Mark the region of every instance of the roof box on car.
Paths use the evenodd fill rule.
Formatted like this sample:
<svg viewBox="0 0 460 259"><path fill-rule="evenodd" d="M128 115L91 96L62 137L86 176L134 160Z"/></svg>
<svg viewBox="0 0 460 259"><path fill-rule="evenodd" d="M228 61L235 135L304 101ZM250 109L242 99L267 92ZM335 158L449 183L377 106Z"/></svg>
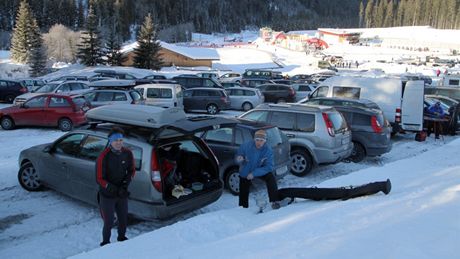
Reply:
<svg viewBox="0 0 460 259"><path fill-rule="evenodd" d="M137 85L135 80L114 79L108 79L110 80L103 80L95 81L91 82L89 86L95 88L132 88Z"/></svg>
<svg viewBox="0 0 460 259"><path fill-rule="evenodd" d="M153 106L122 104L115 104L111 105L106 105L89 110L86 114L88 120L93 121L109 122L151 128L159 128L165 125L167 125L178 120L186 118L186 115L183 109L175 107L171 108L165 108Z"/></svg>

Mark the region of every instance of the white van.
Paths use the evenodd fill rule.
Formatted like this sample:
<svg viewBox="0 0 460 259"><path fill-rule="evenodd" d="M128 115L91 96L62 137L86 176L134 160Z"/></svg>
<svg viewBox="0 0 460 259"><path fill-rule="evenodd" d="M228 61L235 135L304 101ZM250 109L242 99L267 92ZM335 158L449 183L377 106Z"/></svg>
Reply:
<svg viewBox="0 0 460 259"><path fill-rule="evenodd" d="M438 86L445 87L460 87L460 75L458 74L451 75L449 74L450 75L445 75L440 81L440 85Z"/></svg>
<svg viewBox="0 0 460 259"><path fill-rule="evenodd" d="M399 132L400 130L413 131L422 131L423 127L424 82L420 80L418 81L408 81L404 84L401 79L393 78L375 78L347 76L334 76L323 81L309 96L309 98L322 97L340 97L358 99L362 98L370 100L378 104L393 127L393 132Z"/></svg>
<svg viewBox="0 0 460 259"><path fill-rule="evenodd" d="M181 85L177 84L171 84L144 84L136 86L135 89L144 97L146 105L150 105L157 106L165 108L178 107L183 108L183 93Z"/></svg>

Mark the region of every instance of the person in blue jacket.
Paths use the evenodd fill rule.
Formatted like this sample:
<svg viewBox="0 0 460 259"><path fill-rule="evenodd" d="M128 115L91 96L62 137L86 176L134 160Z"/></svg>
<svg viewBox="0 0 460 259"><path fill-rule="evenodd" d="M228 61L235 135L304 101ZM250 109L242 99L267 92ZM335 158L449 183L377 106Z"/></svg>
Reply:
<svg viewBox="0 0 460 259"><path fill-rule="evenodd" d="M274 159L272 149L266 144L267 138L267 133L263 130L259 130L255 132L254 139L243 143L239 148L236 154L236 160L240 165L239 177L240 175L239 205L244 208L248 208L249 189L252 181L255 177L259 178L265 181L267 188L270 201L273 209L277 209L280 207L278 193L278 189L276 179L272 172L274 169Z"/></svg>
<svg viewBox="0 0 460 259"><path fill-rule="evenodd" d="M446 114L441 106L441 103L438 101L430 106L428 109L428 111L432 117L437 118L435 119L440 119L444 118ZM441 126L442 128L441 122L438 121L438 122L433 121L433 129L435 133L435 138L439 140L439 136L442 130Z"/></svg>

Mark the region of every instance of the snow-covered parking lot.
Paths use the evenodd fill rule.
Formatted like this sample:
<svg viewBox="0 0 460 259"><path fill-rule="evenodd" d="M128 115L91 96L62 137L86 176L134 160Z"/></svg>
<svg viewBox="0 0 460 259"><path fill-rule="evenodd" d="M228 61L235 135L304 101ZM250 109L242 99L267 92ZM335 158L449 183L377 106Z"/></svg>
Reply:
<svg viewBox="0 0 460 259"><path fill-rule="evenodd" d="M89 206L50 190L36 193L30 193L21 188L17 180L17 173L18 169L17 160L20 151L34 145L53 141L64 133L55 129L37 128L22 128L10 131L0 130L0 195L1 199L0 214L0 254L2 258L59 258L71 256L97 248L99 244L102 221L97 208ZM319 167L311 174L303 178L290 175L279 181L279 187L306 186L319 185L327 180L356 172L363 169L383 168L397 161L409 159L420 155L430 150L441 148L457 137L445 136L444 141L437 141L432 137L425 142L415 142L413 134L397 135L393 138L393 148L391 152L381 157L367 159L363 162L358 164L350 163L340 163L333 165ZM132 239L137 236L147 233L178 221L182 221L197 215L213 217L217 211L234 213L234 210L240 212L237 206L237 198L225 191L223 196L216 202L202 209L185 215L181 215L168 221L154 222L146 222L133 220L128 228L128 236ZM387 176L371 175L367 181L380 180L385 180ZM266 191L262 186L250 195L264 195ZM233 116L240 112L229 111L222 114ZM410 165L407 165L406 172L411 173ZM222 222L224 229L228 227ZM255 211L255 206L249 209Z"/></svg>

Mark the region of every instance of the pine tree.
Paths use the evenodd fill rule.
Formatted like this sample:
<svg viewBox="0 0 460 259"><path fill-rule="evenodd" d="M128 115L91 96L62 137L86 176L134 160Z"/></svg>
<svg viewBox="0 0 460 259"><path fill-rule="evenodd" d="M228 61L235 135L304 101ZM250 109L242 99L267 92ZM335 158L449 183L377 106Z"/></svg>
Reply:
<svg viewBox="0 0 460 259"><path fill-rule="evenodd" d="M365 26L366 28L370 28L374 27L373 12L374 14L373 8L374 10L374 1L372 0L368 0L365 10Z"/></svg>
<svg viewBox="0 0 460 259"><path fill-rule="evenodd" d="M91 66L95 66L100 64L104 64L104 60L101 58L104 56L104 52L101 47L102 43L101 42L100 33L97 28L97 18L94 13L94 9L91 5L88 12L88 16L85 28L86 30L82 32L81 42L78 46L78 52L77 56L84 65Z"/></svg>
<svg viewBox="0 0 460 259"><path fill-rule="evenodd" d="M33 21L31 25L32 31L30 55L29 56L28 63L30 66L29 74L33 77L44 75L46 72L46 63L47 59L46 52L44 47L42 35L41 35L39 27L35 18Z"/></svg>
<svg viewBox="0 0 460 259"><path fill-rule="evenodd" d="M123 56L120 50L121 49L119 37L116 34L115 26L113 26L106 44L107 58L107 64L113 66L119 66L128 59L126 58L128 57Z"/></svg>
<svg viewBox="0 0 460 259"><path fill-rule="evenodd" d="M359 28L365 27L364 26L364 18L365 20L364 6L362 1L360 1L359 10Z"/></svg>
<svg viewBox="0 0 460 259"><path fill-rule="evenodd" d="M12 36L11 45L11 57L13 61L20 63L26 63L30 54L31 31L32 17L30 7L26 0L22 0L20 4Z"/></svg>
<svg viewBox="0 0 460 259"><path fill-rule="evenodd" d="M159 42L157 39L157 34L156 29L152 20L150 13L146 17L142 26L141 26L139 34L137 39L138 47L134 49L134 66L140 68L144 68L158 70L162 67L162 61L160 56L159 51L161 47Z"/></svg>

